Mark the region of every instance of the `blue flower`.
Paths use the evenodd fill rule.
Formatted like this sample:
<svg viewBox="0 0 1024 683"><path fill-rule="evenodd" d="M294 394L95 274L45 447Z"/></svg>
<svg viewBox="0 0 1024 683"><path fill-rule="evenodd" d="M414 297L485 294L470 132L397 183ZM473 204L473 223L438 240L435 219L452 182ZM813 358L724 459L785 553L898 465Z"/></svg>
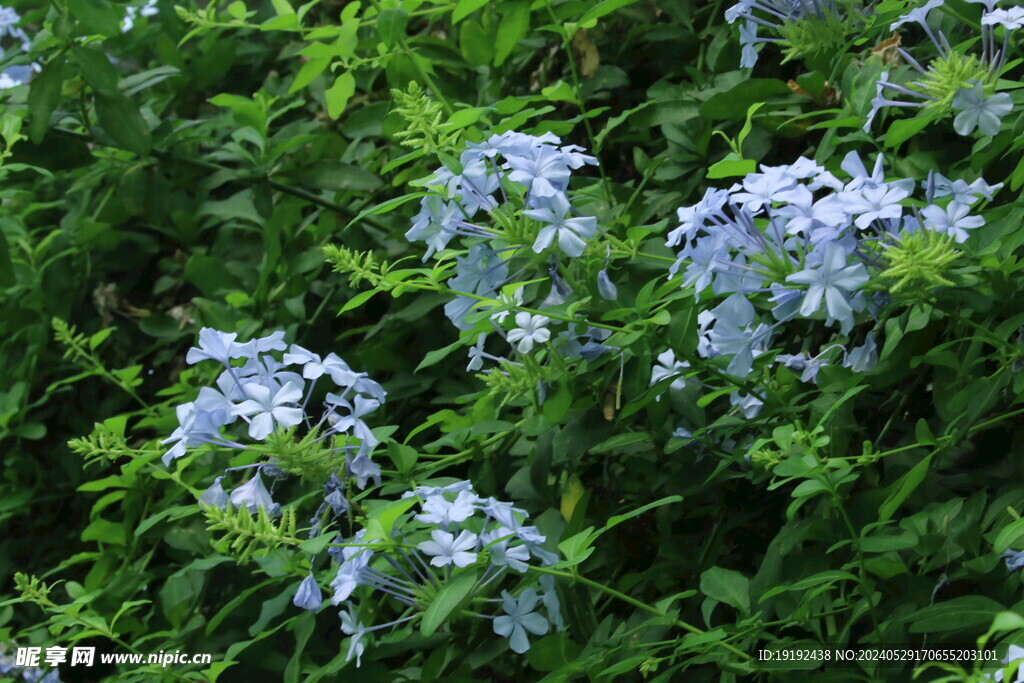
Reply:
<svg viewBox="0 0 1024 683"><path fill-rule="evenodd" d="M804 353L797 354L780 354L776 356L775 361L785 364L784 366L796 372L801 372L800 381L805 382L809 382L816 381L816 377L821 367L827 365L829 361L816 357L810 358Z"/></svg>
<svg viewBox="0 0 1024 683"><path fill-rule="evenodd" d="M353 591L361 582L361 577L374 553L373 549L358 547L341 547L342 561L336 574L330 585L334 592L331 599L333 605L337 605L347 600ZM353 539L353 543L360 543L364 532L360 531Z"/></svg>
<svg viewBox="0 0 1024 683"><path fill-rule="evenodd" d="M542 599L549 620L556 630L560 632L565 630L566 625L562 616L560 602L555 587L555 580L553 575L541 575L538 579L539 584L544 591Z"/></svg>
<svg viewBox="0 0 1024 683"><path fill-rule="evenodd" d="M878 360L878 351L873 332L869 333L866 337L862 345L854 348L846 355L843 366L849 368L855 372L862 373L867 372L874 368Z"/></svg>
<svg viewBox="0 0 1024 683"><path fill-rule="evenodd" d="M855 192L844 192L839 195L845 211L858 217L854 221L857 227L864 229L868 228L874 220L895 219L901 217L903 212L903 207L898 203L910 196L910 190L903 185L889 184L873 187L865 185Z"/></svg>
<svg viewBox="0 0 1024 683"><path fill-rule="evenodd" d="M361 664L361 656L365 650L365 646L362 640L367 631L366 627L354 617L349 610L340 612L341 628L344 633L351 636L349 649L346 658L346 662L350 661L355 657L357 664L357 669Z"/></svg>
<svg viewBox="0 0 1024 683"><path fill-rule="evenodd" d="M518 599L514 598L508 591L502 591L503 607L507 616L501 616L496 618L493 623L493 629L495 633L509 639L512 650L519 654L527 652L530 648L527 632L537 635L545 635L549 629L548 621L540 614L534 611L540 599L535 590L527 587L520 595Z"/></svg>
<svg viewBox="0 0 1024 683"><path fill-rule="evenodd" d="M216 360L229 367L231 359L243 357L247 355L242 345L235 343L237 333L230 333L220 332L211 328L202 328L199 335L199 347L190 348L186 356L186 362L191 365L206 359Z"/></svg>
<svg viewBox="0 0 1024 683"><path fill-rule="evenodd" d="M529 549L525 546L510 546L510 536L514 537L514 531L502 527L481 534L481 542L488 554L491 564L496 567L506 566L519 573L526 573L530 555Z"/></svg>
<svg viewBox="0 0 1024 683"><path fill-rule="evenodd" d="M381 471L380 467L369 458L364 452L361 452L347 464L347 468L350 474L355 475L357 484L361 489L365 487L369 479L373 478L379 486L380 481Z"/></svg>
<svg viewBox="0 0 1024 683"><path fill-rule="evenodd" d="M464 529L456 538L452 533L438 529L431 532L431 540L418 543L417 548L427 555L431 556L430 564L437 567L452 565L462 568L474 563L477 557L476 549L479 540L476 535Z"/></svg>
<svg viewBox="0 0 1024 683"><path fill-rule="evenodd" d="M551 333L546 326L550 319L540 315L532 315L526 312L519 312L515 318L517 327L508 333L507 338L510 343L515 343L518 351L525 354L530 352L536 344L542 344L548 341Z"/></svg>
<svg viewBox="0 0 1024 683"><path fill-rule="evenodd" d="M524 510L514 507L512 503L500 501L490 496L486 501L482 501L478 503L478 508L486 515L503 527L513 530L520 528L523 524L515 515L521 515L525 518L527 514Z"/></svg>
<svg viewBox="0 0 1024 683"><path fill-rule="evenodd" d="M228 495L222 487L221 482L224 478L224 474L216 478L214 482L201 496L198 502L203 505L218 507L222 509L226 507L229 501Z"/></svg>
<svg viewBox="0 0 1024 683"><path fill-rule="evenodd" d="M733 294L721 304L711 311L716 324L708 331L709 345L714 355L734 355L726 371L737 376L744 377L750 373L754 359L765 351L770 339L770 328L763 324L751 329L750 324L754 321L755 311L747 298L740 294Z"/></svg>
<svg viewBox="0 0 1024 683"><path fill-rule="evenodd" d="M533 148L524 156L506 154L506 167L510 169L509 179L526 187L532 197L552 197L562 194L567 187L570 176L570 168L563 155L557 148L547 145Z"/></svg>
<svg viewBox="0 0 1024 683"><path fill-rule="evenodd" d="M657 363L652 367L651 378L649 384L653 385L667 378L672 377L674 378L669 387L675 390L682 390L686 385L686 378L684 374L685 370L690 367L689 361L677 361L673 349L668 349L657 356Z"/></svg>
<svg viewBox="0 0 1024 683"><path fill-rule="evenodd" d="M321 590L312 572L310 572L306 578L302 581L293 598L293 604L298 607L315 613L321 608L323 599Z"/></svg>
<svg viewBox="0 0 1024 683"><path fill-rule="evenodd" d="M853 311L849 299L851 294L868 282L869 276L862 263L847 266L846 250L836 242L825 245L821 266L814 268L809 268L787 276L786 281L798 284L804 284L809 286L799 313L805 317L809 317L819 310L824 299L829 319L839 320L845 329L852 325Z"/></svg>
<svg viewBox="0 0 1024 683"><path fill-rule="evenodd" d="M283 340L285 335L284 330L279 330L274 332L266 337L253 339L243 344L238 344L239 349L243 356L248 357L252 357L272 351L284 351L287 347Z"/></svg>
<svg viewBox="0 0 1024 683"><path fill-rule="evenodd" d="M176 442L174 446L162 456L162 461L165 466L169 466L171 461L184 455L187 447L192 447L220 440L220 427L230 421L225 411L221 410L208 411L200 409L192 402L177 406L176 410L179 426L170 437L161 441L162 444Z"/></svg>
<svg viewBox="0 0 1024 683"><path fill-rule="evenodd" d="M586 240L595 234L598 220L594 217L581 217L569 218L572 208L564 194L559 193L551 197L549 206L524 211L523 215L547 224L540 230L532 248L535 253L539 253L550 246L556 238L560 249L569 257L579 257L586 247Z"/></svg>
<svg viewBox="0 0 1024 683"><path fill-rule="evenodd" d="M965 242L969 235L967 230L981 227L986 223L981 216L969 216L970 207L953 201L944 209L935 205L930 205L921 210L921 214L926 226L938 232L952 235L954 240L958 243Z"/></svg>
<svg viewBox="0 0 1024 683"><path fill-rule="evenodd" d="M423 258L424 262L435 252L443 249L455 234L455 224L458 214L458 207L455 203L446 202L440 195L430 195L422 199L420 212L415 219L413 225L404 235L410 241L424 241L428 248Z"/></svg>
<svg viewBox="0 0 1024 683"><path fill-rule="evenodd" d="M303 418L303 412L300 408L288 406L302 400L302 388L292 383L288 383L272 394L272 388L260 384L248 383L243 385L244 390L250 398L235 407L234 414L244 416L256 415L249 422L249 437L258 440L264 440L274 429L275 423L286 428L299 424Z"/></svg>
<svg viewBox="0 0 1024 683"><path fill-rule="evenodd" d="M1024 568L1024 551L1015 551L1011 549L1008 549L1003 551L1000 556L1005 562L1006 566L1009 571L1017 571Z"/></svg>
<svg viewBox="0 0 1024 683"><path fill-rule="evenodd" d="M616 287L609 277L607 272L607 268L600 270L597 277L597 288L602 297L612 302L618 298L618 292Z"/></svg>
<svg viewBox="0 0 1024 683"><path fill-rule="evenodd" d="M1001 25L1008 31L1020 29L1024 24L1024 7L1017 6L1006 9L994 9L994 4L995 0L988 0L987 6L988 12L984 13L982 17L982 26L990 26ZM973 2L977 2L980 0L969 0Z"/></svg>
<svg viewBox="0 0 1024 683"><path fill-rule="evenodd" d="M924 5L909 12L899 17L896 21L891 23L890 27L890 31L894 31L901 26L907 23L920 23L927 31L927 16L932 10L942 6L946 0L928 0Z"/></svg>
<svg viewBox="0 0 1024 683"><path fill-rule="evenodd" d="M422 506L423 512L416 516L416 520L429 524L435 524L446 530L450 528L452 524L460 523L470 518L475 512L479 498L470 491L460 491L454 501L449 501L442 495L428 496Z"/></svg>
<svg viewBox="0 0 1024 683"><path fill-rule="evenodd" d="M729 394L730 404L738 408L745 418L752 419L758 415L763 405L763 401L752 394L743 394L738 389Z"/></svg>
<svg viewBox="0 0 1024 683"><path fill-rule="evenodd" d="M251 480L236 489L230 495L230 502L234 508L239 509L245 506L251 514L255 514L261 507L265 509L271 517L278 515L280 506L272 500L271 496L262 481L259 469Z"/></svg>
<svg viewBox="0 0 1024 683"><path fill-rule="evenodd" d="M966 136L973 132L976 127L985 135L992 137L999 133L1001 126L1001 119L1009 113L1013 107L1009 93L998 93L986 98L984 94L984 88L980 81L973 80L970 88L962 88L958 90L952 101L952 107L960 112L954 119L954 128L958 134Z"/></svg>

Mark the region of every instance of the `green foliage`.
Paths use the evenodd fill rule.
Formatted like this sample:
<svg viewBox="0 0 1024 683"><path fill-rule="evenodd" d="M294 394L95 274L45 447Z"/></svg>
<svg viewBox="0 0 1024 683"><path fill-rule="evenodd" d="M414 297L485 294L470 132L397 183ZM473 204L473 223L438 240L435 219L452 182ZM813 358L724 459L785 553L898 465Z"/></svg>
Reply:
<svg viewBox="0 0 1024 683"><path fill-rule="evenodd" d="M207 531L223 531L223 536L215 543L220 543L236 557L240 563L245 564L258 552L265 553L282 546L298 546L302 541L296 536L297 528L295 508L285 508L279 521L275 522L264 507L259 507L255 516L244 506L236 510L229 505L225 510L215 506L203 506L202 510L208 522Z"/></svg>
<svg viewBox="0 0 1024 683"><path fill-rule="evenodd" d="M94 645L103 653L211 652L213 664L119 664L90 672L103 681L200 680L590 681L887 680L983 681L996 662L871 663L773 673L761 670L753 656L765 643L942 647L1024 645L1021 572L1006 565L1024 546L1024 486L1019 485L1024 386L1024 203L1024 149L1016 33L1009 36L1010 61L997 72L982 60L979 3L949 2L929 15L930 28L951 36L947 54L936 53L917 26L888 27L920 2L838 3L839 13L787 23L760 51L756 69L740 69L739 30L721 15L729 5L685 0L381 2L163 4L122 33L125 6L105 0L73 0L41 7L15 4L32 44L5 52L6 65L38 65L27 84L4 90L0 116L0 435L5 451L0 494L0 648ZM723 300L667 277L676 255L665 246L679 209L760 169L807 157L835 173L851 150L869 164L884 147L886 179L943 176L1007 185L970 208L987 222L962 243L929 229L877 241L864 256L878 263L864 324L847 334L808 317L756 359L746 379L728 373L729 358L700 355L700 314ZM291 602L309 572L326 589L338 572L326 549L350 549L353 532L408 552L427 537L397 538L417 514L405 491L463 480L528 511L556 562L504 575L516 595L543 575L555 581L564 619L519 656L476 615L494 600L482 558L420 591L411 607L384 598L358 615L368 623L407 620L368 635L358 671L333 605L309 614ZM217 381L217 371L182 360L203 326L252 337L283 328L290 343L337 353L388 389L374 432L382 484L342 487L348 510L334 518L323 506L323 483L356 444L301 424L242 452L206 444L164 467L178 407ZM526 275L491 295L451 284L468 249L453 243L429 264L405 237L439 162L458 172L464 146L510 131L557 135L600 159L572 175L573 216L595 216L599 230L577 259L531 249L541 225L513 202L463 218L492 227ZM196 503L223 469L270 462L283 473L272 494L290 501L280 516ZM549 315L554 335L531 351L467 371L466 352L500 315ZM955 135L953 98L971 78L1013 99L997 135ZM864 129L881 72L934 99L919 111L888 106ZM557 353L558 333L596 331L614 352L570 359ZM813 384L775 356L831 347ZM874 370L852 370L842 360L871 336L879 359ZM466 329L453 328L443 308L458 296L472 300ZM687 365L652 383L652 367L667 348ZM734 393L765 400L759 413L747 417L727 400ZM797 263L764 258L776 282L799 271ZM573 295L537 309L521 303L557 294L560 279ZM914 76L895 46L915 54L927 72ZM601 271L615 283L616 298L606 299L596 282ZM521 203L524 188L501 188Z"/></svg>

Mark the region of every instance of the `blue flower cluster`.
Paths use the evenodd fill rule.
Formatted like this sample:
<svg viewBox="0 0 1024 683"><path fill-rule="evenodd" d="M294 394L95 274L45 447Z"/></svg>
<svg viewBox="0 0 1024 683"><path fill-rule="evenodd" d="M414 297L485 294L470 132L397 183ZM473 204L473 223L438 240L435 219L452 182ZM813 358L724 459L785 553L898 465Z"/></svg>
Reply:
<svg viewBox="0 0 1024 683"><path fill-rule="evenodd" d="M468 146L459 157L460 172L441 166L424 184L433 191L421 200L421 208L405 238L423 242L428 246L424 258L439 257L458 236L467 252L455 258L455 274L446 284L457 296L445 306L445 313L456 327L465 332L477 330L476 345L470 349L469 370L482 370L484 360L512 363L508 358L484 352L488 333L477 326L493 329L519 354L528 355L550 342L567 358L594 358L611 349L600 344L608 335L596 329L577 329L572 325L556 336L550 328L553 319L538 311L563 304L573 291L560 273L558 253L573 259L584 254L588 240L597 234L597 218L578 215L566 194L572 171L598 162L575 145L559 146L560 138L550 133L537 137L511 131ZM538 264L526 262L512 275L512 260L529 249L534 254L550 254L546 270L551 283L550 293L529 312L520 311L510 319L514 326L502 328L510 314L506 307L490 315L472 316L474 312L494 307L496 302L522 308L525 288L539 278L517 285L524 271ZM618 294L605 269L598 277L597 290L603 297L614 299ZM487 222L476 218L486 213Z"/></svg>
<svg viewBox="0 0 1024 683"><path fill-rule="evenodd" d="M61 683L59 672L55 667L47 671L39 667L28 667L18 666L16 656L6 654L0 647L0 676L8 676L16 680L21 680L27 683Z"/></svg>
<svg viewBox="0 0 1024 683"><path fill-rule="evenodd" d="M346 452L343 475L353 476L361 488L372 478L380 481L380 468L369 457L378 442L364 419L385 401L386 394L382 387L365 374L354 371L333 352L324 358L297 345L285 345L283 331L243 343L236 342L237 335L204 327L199 334L199 346L191 348L185 358L189 365L211 359L224 367L214 387L202 387L196 400L177 406L179 427L161 443L174 445L162 456L165 466L185 455L188 448L206 444L243 450L252 447L239 442L241 436L226 436L222 430L240 421L245 424L248 438L256 442L266 441L272 434L304 425L317 443L332 436L349 444L332 450ZM199 502L224 508L229 502L236 508L246 507L252 512L263 506L272 515L278 511L259 474L265 469L278 474L271 461L257 464L257 472L249 481L228 494L220 483L224 476L218 477ZM333 385L323 401L323 411L315 423L307 408L318 382L326 376ZM328 481L328 495L338 489L337 477L332 477L333 485ZM284 352L281 361L271 355L273 351Z"/></svg>
<svg viewBox="0 0 1024 683"><path fill-rule="evenodd" d="M929 14L944 5L944 0L928 0L923 5L899 17L889 28L894 31L906 25L915 24L921 28L938 54L926 67L901 47L899 53L915 72L908 83L901 85L890 81L890 71L884 72L876 85L876 92L864 130L868 131L879 110L884 107L920 108L926 113L942 114L951 109L957 111L953 127L959 135L969 135L977 128L983 135L994 136L1000 131L1002 118L1013 109L1010 94L995 91L999 78L1007 64L1011 34L1024 25L1024 8L996 9L997 0L967 0L984 6L980 24L981 55L962 54L960 46L954 49L942 31L931 27L928 22ZM1002 41L998 41L997 28L1002 28Z"/></svg>
<svg viewBox="0 0 1024 683"><path fill-rule="evenodd" d="M885 180L881 155L870 174L856 151L843 159L841 169L849 178L844 181L810 159L800 158L794 164L774 167L764 166L727 190L710 188L696 205L678 209L679 226L668 235L667 245L678 249L678 259L670 270L670 277L682 272L682 287L693 286L697 302L710 291L725 298L721 303L698 314L698 355L731 357L726 372L742 379L751 373L755 359L769 350L777 327L795 318L821 319L848 336L856 322L883 302L884 294L869 296L871 273L885 268L885 255L877 246L897 243L902 236L924 229L947 235L958 244L964 242L971 231L985 224L982 217L970 214L973 205L983 198L989 201L1002 184L990 186L980 179L969 184L961 180L951 181L933 172L923 184L927 205L920 209L906 206L917 185L913 179ZM831 343L811 357L806 352L776 355L775 360L800 373L802 381L813 381L830 354L842 356L842 365L861 371L869 369L877 356L874 336L869 331L861 345L848 351L841 344ZM683 388L687 364L678 362L671 350L659 356L650 383L673 377L672 388ZM760 400L734 392L733 401L748 417L758 413ZM758 306L770 306L770 319L759 312Z"/></svg>
<svg viewBox="0 0 1024 683"><path fill-rule="evenodd" d="M421 507L418 514L398 526L392 538L370 537L364 528L349 541L329 550L339 565L330 584L333 605L346 605L341 614L342 630L351 637L347 660L356 659L358 667L367 634L418 619L442 589L458 580L472 583L452 618L468 616L490 620L495 634L508 638L512 649L519 654L529 650L528 634L543 635L552 627L562 631L564 624L554 581L551 575L526 574L533 561L545 567L557 562L557 556L544 548L545 538L535 526L526 526L527 513L510 503L477 496L468 480L444 486L421 486L402 495ZM382 600L390 598L402 606L403 615L391 622L367 627L360 620L351 598L362 586L374 598L359 603L376 612ZM322 592L312 571L296 592L295 605L317 612L322 604ZM505 613L495 616L479 612L497 603ZM488 598L509 580L513 584L496 598ZM536 610L542 604L544 613Z"/></svg>
<svg viewBox="0 0 1024 683"><path fill-rule="evenodd" d="M135 21L139 16L150 17L158 14L157 0L147 0L142 6L128 5L125 9L125 16L122 22L121 30L123 34L130 31L134 28Z"/></svg>
<svg viewBox="0 0 1024 683"><path fill-rule="evenodd" d="M758 37L758 27L767 28L777 35L786 36L788 29L800 22L817 21L825 25L831 23L835 26L850 27L865 17L863 9L850 1L836 0L741 0L725 11L725 19L731 24L741 19L745 22L740 30L741 56L741 67L753 67L758 59L757 44L770 43L787 45L795 52L823 47L818 45L794 45L794 38L778 37ZM839 43L842 35L835 35L830 42ZM827 32L818 30L816 37L827 37Z"/></svg>
<svg viewBox="0 0 1024 683"><path fill-rule="evenodd" d="M30 47L30 38L18 25L22 18L13 8L5 7L0 7L0 39L6 39L17 44L19 51L28 52ZM8 89L18 85L28 84L33 71L38 72L42 67L34 63L29 65L17 65L6 68L0 75L0 89Z"/></svg>

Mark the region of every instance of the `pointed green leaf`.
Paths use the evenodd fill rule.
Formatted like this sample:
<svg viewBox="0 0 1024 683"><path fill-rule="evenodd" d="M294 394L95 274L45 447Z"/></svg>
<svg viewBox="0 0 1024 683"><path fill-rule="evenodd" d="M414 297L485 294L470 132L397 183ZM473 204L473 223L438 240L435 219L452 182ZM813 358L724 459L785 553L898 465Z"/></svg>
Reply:
<svg viewBox="0 0 1024 683"><path fill-rule="evenodd" d="M421 623L421 634L425 637L431 636L445 622L452 612L458 608L471 592L476 583L478 576L478 572L472 568L459 573L439 591L434 600L424 613Z"/></svg>

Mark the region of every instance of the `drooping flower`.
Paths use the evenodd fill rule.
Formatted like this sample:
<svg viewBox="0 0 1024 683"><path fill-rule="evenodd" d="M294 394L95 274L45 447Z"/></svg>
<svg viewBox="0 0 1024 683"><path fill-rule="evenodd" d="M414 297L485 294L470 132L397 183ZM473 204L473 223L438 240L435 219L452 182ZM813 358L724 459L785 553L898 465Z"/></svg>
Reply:
<svg viewBox="0 0 1024 683"><path fill-rule="evenodd" d="M229 499L232 506L237 509L244 507L252 514L256 514L259 508L264 508L270 516L277 516L280 506L273 501L269 491L264 486L259 469L256 474L246 483L232 491Z"/></svg>
<svg viewBox="0 0 1024 683"><path fill-rule="evenodd" d="M361 665L361 656L365 650L365 645L362 640L367 631L366 627L352 614L350 610L340 611L341 629L345 634L350 636L350 644L348 652L346 656L346 662L350 661L355 657L358 669Z"/></svg>
<svg viewBox="0 0 1024 683"><path fill-rule="evenodd" d="M229 498L222 486L221 482L224 478L224 474L215 478L214 483L203 493L198 502L203 505L225 508L229 502Z"/></svg>
<svg viewBox="0 0 1024 683"><path fill-rule="evenodd" d="M312 572L311 571L301 583L293 598L293 605L314 613L320 610L323 601L322 592Z"/></svg>

